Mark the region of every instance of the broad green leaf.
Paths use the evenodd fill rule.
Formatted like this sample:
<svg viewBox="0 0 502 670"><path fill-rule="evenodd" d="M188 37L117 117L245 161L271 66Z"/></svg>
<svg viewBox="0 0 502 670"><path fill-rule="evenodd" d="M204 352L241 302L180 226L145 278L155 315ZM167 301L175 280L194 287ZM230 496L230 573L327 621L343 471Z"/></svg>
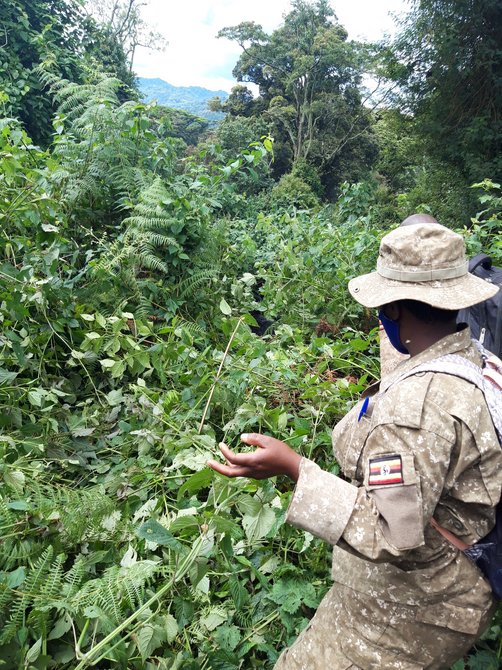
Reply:
<svg viewBox="0 0 502 670"><path fill-rule="evenodd" d="M195 471L200 471L206 469L208 460L213 457L213 453L209 451L201 451L190 448L189 449L185 449L179 452L174 458L170 469L185 468Z"/></svg>
<svg viewBox="0 0 502 670"><path fill-rule="evenodd" d="M31 404L36 407L42 407L42 401L45 395L45 391L42 389L34 389L28 392L28 399Z"/></svg>
<svg viewBox="0 0 502 670"><path fill-rule="evenodd" d="M242 515L246 515L254 516L259 513L261 509L263 504L261 500L248 494L244 494L238 499L237 506Z"/></svg>
<svg viewBox="0 0 502 670"><path fill-rule="evenodd" d="M136 529L136 535L141 538L162 546L167 546L172 549L178 551L182 548L180 542L174 538L174 537L170 532L154 519L151 519L146 522Z"/></svg>
<svg viewBox="0 0 502 670"><path fill-rule="evenodd" d="M179 631L178 626L178 622L172 614L168 613L164 618L164 625L166 633L167 641L170 644L177 636Z"/></svg>
<svg viewBox="0 0 502 670"><path fill-rule="evenodd" d="M96 312L95 319L96 317L96 321L100 327L105 328L106 324L106 320L101 314L97 313Z"/></svg>
<svg viewBox="0 0 502 670"><path fill-rule="evenodd" d="M61 638L65 633L69 631L71 627L72 621L69 615L66 612L61 618L57 620L54 626L48 636L49 640Z"/></svg>
<svg viewBox="0 0 502 670"><path fill-rule="evenodd" d="M241 582L235 575L231 575L229 581L229 586L230 592L236 608L238 610L242 609L243 605L249 600L249 595L246 589Z"/></svg>
<svg viewBox="0 0 502 670"><path fill-rule="evenodd" d="M88 427L80 426L82 427L77 427L71 431L72 436L75 437L86 437L93 434L95 431L95 427Z"/></svg>
<svg viewBox="0 0 502 670"><path fill-rule="evenodd" d="M267 137L263 140L263 144L265 148L268 152L272 152L273 150L273 143L271 139L272 138Z"/></svg>
<svg viewBox="0 0 502 670"><path fill-rule="evenodd" d="M316 595L314 586L308 582L296 580L292 578L285 578L275 583L271 592L266 596L281 607L290 614L295 614L303 602L311 608L318 607L318 599Z"/></svg>
<svg viewBox="0 0 502 670"><path fill-rule="evenodd" d="M123 396L122 389L118 389L110 391L106 396L106 399L109 405L113 407L122 404L123 400Z"/></svg>
<svg viewBox="0 0 502 670"><path fill-rule="evenodd" d="M30 507L29 503L23 500L14 500L16 501L11 501L7 503L6 502L7 507L14 510L21 511L26 511L30 509Z"/></svg>
<svg viewBox="0 0 502 670"><path fill-rule="evenodd" d="M25 657L25 661L28 663L32 663L36 661L41 651L42 643L43 638L41 636L28 650Z"/></svg>
<svg viewBox="0 0 502 670"><path fill-rule="evenodd" d="M220 647L225 650L234 651L237 647L241 639L241 631L236 625L223 625L214 630L213 637L218 647Z"/></svg>
<svg viewBox="0 0 502 670"><path fill-rule="evenodd" d="M200 618L199 622L202 627L206 628L206 630L211 631L213 630L226 621L228 617L227 611L222 607L216 606L209 611L206 615Z"/></svg>
<svg viewBox="0 0 502 670"><path fill-rule="evenodd" d="M124 373L126 368L126 364L125 361L121 360L119 361L115 361L114 364L111 369L112 375L113 378L117 378L122 376Z"/></svg>
<svg viewBox="0 0 502 670"><path fill-rule="evenodd" d="M4 480L7 485L18 493L23 493L26 478L23 472L16 470L15 471L9 470L4 471Z"/></svg>
<svg viewBox="0 0 502 670"><path fill-rule="evenodd" d="M7 573L6 582L7 587L14 589L22 584L26 576L26 570L24 566L20 566L15 570L9 573Z"/></svg>
<svg viewBox="0 0 502 670"><path fill-rule="evenodd" d="M219 305L220 311L225 315L231 315L232 311L230 306L228 304L224 298L222 298Z"/></svg>
<svg viewBox="0 0 502 670"><path fill-rule="evenodd" d="M13 371L9 371L5 369L0 367L0 384L10 383L17 377L18 373Z"/></svg>
<svg viewBox="0 0 502 670"><path fill-rule="evenodd" d="M179 502L186 493L192 494L209 487L213 479L214 471L207 467L205 467L189 477L187 481L181 486L178 492L177 499Z"/></svg>
<svg viewBox="0 0 502 670"><path fill-rule="evenodd" d="M242 520L242 524L249 542L254 542L263 538L267 535L274 525L276 518L275 513L268 504L260 506L261 508L256 515L245 514Z"/></svg>
<svg viewBox="0 0 502 670"><path fill-rule="evenodd" d="M149 647L153 637L154 633L154 628L150 625L146 625L141 627L135 636L137 647L142 659L144 664L146 660L150 655L151 651Z"/></svg>

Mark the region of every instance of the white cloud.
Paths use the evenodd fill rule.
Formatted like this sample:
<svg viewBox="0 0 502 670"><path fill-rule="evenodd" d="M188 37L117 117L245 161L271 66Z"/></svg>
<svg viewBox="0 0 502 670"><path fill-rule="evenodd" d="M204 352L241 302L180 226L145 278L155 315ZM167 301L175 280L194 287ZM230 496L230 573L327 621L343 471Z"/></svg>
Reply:
<svg viewBox="0 0 502 670"><path fill-rule="evenodd" d="M280 24L284 15L290 8L289 0L254 0L248 3L241 0L178 0L174 2L167 0L151 0L143 10L143 18L167 39L168 45L164 52L150 52L138 47L134 65L135 72L142 77L158 77L176 86L201 86L214 90L221 89L229 91L234 84L231 72L240 54L240 47L229 40L215 38L218 31L225 26L236 25L244 21L256 21L269 33ZM332 5L339 20L347 29L351 38L379 39L384 33L392 31L393 22L388 15L388 11L403 11L406 0L332 0Z"/></svg>

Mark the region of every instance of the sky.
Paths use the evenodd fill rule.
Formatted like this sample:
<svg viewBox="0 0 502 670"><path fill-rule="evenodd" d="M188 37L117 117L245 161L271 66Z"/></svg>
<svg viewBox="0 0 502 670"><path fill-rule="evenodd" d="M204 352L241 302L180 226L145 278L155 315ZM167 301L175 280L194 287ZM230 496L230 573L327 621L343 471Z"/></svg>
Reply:
<svg viewBox="0 0 502 670"><path fill-rule="evenodd" d="M289 0L200 0L148 0L148 4L142 10L143 19L166 39L168 44L163 52L154 52L141 48L137 49L133 68L138 76L162 79L175 86L200 86L213 90L223 90L229 92L236 82L232 77L232 70L241 52L238 45L226 39L217 39L216 35L221 28L236 25L244 21L254 21L262 26L268 34L281 24L283 16L290 8ZM406 0L331 0L331 4L340 23L347 29L350 39L376 40L396 30L391 14L406 12L408 5Z"/></svg>

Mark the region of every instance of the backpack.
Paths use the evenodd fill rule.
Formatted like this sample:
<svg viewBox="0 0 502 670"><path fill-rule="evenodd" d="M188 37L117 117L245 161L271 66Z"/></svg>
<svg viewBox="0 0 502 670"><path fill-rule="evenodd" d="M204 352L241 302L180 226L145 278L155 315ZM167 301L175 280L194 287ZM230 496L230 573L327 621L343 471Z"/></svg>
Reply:
<svg viewBox="0 0 502 670"><path fill-rule="evenodd" d="M471 329L472 336L498 357L502 357L502 289L496 295L481 303L472 306L459 312L457 322L467 322ZM469 272L474 275L502 288L502 268L494 267L490 256L480 253L469 261Z"/></svg>
<svg viewBox="0 0 502 670"><path fill-rule="evenodd" d="M456 354L447 354L416 367L397 378L392 385L420 372L439 372L457 376L475 385L483 392L502 449L502 361L496 356L486 349L478 341L473 339L474 346L478 349L483 361L482 369L475 364ZM497 504L495 525L490 533L473 545L465 550L464 554L476 564L490 583L495 597L502 600L502 500Z"/></svg>

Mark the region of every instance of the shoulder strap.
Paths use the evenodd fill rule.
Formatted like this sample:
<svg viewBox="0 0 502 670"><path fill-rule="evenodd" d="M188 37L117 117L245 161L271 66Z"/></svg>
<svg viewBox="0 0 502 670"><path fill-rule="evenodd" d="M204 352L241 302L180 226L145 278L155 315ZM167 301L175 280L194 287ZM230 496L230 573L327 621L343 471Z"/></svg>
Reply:
<svg viewBox="0 0 502 670"><path fill-rule="evenodd" d="M421 372L437 372L459 377L473 384L483 392L499 441L502 446L502 385L502 361L488 351L477 340L472 341L482 356L483 362L483 368L457 354L447 354L415 367L403 374L393 381L392 385Z"/></svg>
<svg viewBox="0 0 502 670"><path fill-rule="evenodd" d="M484 253L479 253L470 260L468 269L471 274L482 264L485 269L490 270L492 266L492 260L490 256Z"/></svg>

